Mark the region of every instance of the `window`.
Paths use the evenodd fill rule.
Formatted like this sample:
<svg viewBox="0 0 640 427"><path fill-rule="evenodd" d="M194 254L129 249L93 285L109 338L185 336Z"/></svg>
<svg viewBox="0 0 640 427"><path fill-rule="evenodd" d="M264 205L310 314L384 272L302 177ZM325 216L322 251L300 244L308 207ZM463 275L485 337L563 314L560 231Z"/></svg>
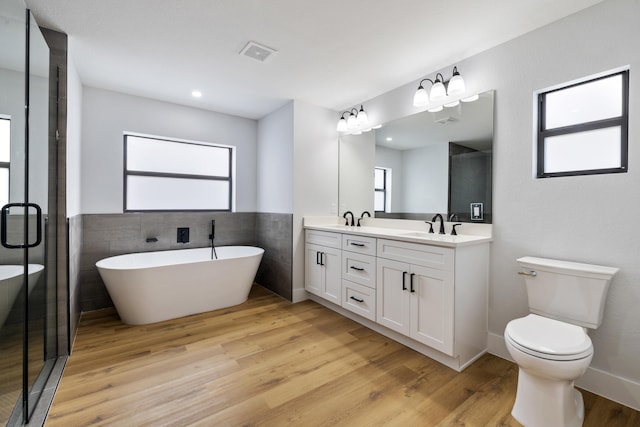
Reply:
<svg viewBox="0 0 640 427"><path fill-rule="evenodd" d="M391 169L379 167L375 167L374 172L374 212L390 212L390 193Z"/></svg>
<svg viewBox="0 0 640 427"><path fill-rule="evenodd" d="M628 96L629 70L620 72L540 93L538 97L538 115L537 178L608 173L626 172L628 164L627 148L628 132Z"/></svg>
<svg viewBox="0 0 640 427"><path fill-rule="evenodd" d="M10 160L10 119L4 117L0 117L0 206L3 206L9 202L9 182Z"/></svg>
<svg viewBox="0 0 640 427"><path fill-rule="evenodd" d="M125 134L124 139L124 211L182 211L187 210L230 211L232 206L232 173L233 147L166 139L154 137Z"/></svg>

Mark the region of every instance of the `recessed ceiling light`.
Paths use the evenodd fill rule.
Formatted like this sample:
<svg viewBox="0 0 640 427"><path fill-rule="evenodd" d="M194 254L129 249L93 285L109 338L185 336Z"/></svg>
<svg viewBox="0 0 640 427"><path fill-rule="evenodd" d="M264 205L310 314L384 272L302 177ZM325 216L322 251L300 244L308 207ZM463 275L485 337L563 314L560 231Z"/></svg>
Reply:
<svg viewBox="0 0 640 427"><path fill-rule="evenodd" d="M191 94L192 94L193 97L198 98L202 97L202 92L197 90L193 90Z"/></svg>

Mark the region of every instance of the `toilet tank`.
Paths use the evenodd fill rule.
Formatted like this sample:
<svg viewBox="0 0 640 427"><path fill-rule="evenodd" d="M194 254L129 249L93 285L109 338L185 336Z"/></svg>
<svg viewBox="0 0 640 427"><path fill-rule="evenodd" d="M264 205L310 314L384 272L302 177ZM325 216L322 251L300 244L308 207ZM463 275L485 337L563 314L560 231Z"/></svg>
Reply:
<svg viewBox="0 0 640 427"><path fill-rule="evenodd" d="M520 267L520 273L525 279L530 311L536 314L593 329L599 327L602 321L604 306L609 285L612 278L618 270L617 268L526 256L517 260Z"/></svg>

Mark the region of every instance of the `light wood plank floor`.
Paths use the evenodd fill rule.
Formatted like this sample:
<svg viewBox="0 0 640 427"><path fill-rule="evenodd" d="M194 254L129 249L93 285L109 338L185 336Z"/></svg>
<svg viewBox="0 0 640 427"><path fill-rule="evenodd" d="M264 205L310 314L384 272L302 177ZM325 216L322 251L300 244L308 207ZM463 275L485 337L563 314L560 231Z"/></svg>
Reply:
<svg viewBox="0 0 640 427"><path fill-rule="evenodd" d="M260 287L254 287L248 302L236 307L145 326L127 326L121 323L113 310L104 310L83 315L72 355L69 360L46 423L47 427L96 425L143 426L519 426L510 414L516 390L517 368L514 364L491 355L485 355L461 374L310 301L290 304ZM585 426L640 426L640 413L584 391L587 415Z"/></svg>

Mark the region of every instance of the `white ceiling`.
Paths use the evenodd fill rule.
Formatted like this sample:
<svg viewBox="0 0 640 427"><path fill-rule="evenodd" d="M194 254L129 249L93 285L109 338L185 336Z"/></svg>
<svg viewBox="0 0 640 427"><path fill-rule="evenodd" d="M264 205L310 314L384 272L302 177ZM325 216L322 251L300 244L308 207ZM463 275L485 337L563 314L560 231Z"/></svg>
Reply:
<svg viewBox="0 0 640 427"><path fill-rule="evenodd" d="M602 0L462 0L454 1L412 0L35 0L25 0L40 25L69 34L70 53L84 85L96 87L257 119L273 111L293 99L336 110L342 110L383 93L530 31L597 3ZM264 63L237 54L250 39L278 50ZM193 88L202 91L203 97L197 100L190 95Z"/></svg>

